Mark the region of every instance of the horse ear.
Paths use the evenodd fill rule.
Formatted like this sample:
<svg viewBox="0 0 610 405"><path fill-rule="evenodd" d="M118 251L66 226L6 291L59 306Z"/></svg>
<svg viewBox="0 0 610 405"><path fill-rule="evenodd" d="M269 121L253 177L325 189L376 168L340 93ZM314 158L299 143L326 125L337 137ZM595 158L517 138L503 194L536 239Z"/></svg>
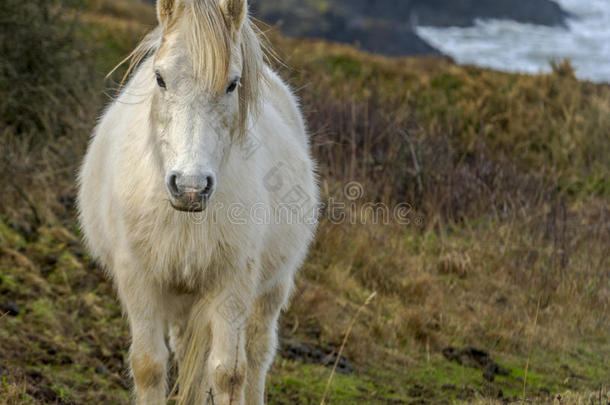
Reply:
<svg viewBox="0 0 610 405"><path fill-rule="evenodd" d="M230 23L231 23L233 28L237 30L241 29L246 17L248 9L248 5L247 0L219 0L220 7Z"/></svg>
<svg viewBox="0 0 610 405"><path fill-rule="evenodd" d="M157 0L157 13L159 22L164 29L168 26L171 19L175 11L176 0Z"/></svg>

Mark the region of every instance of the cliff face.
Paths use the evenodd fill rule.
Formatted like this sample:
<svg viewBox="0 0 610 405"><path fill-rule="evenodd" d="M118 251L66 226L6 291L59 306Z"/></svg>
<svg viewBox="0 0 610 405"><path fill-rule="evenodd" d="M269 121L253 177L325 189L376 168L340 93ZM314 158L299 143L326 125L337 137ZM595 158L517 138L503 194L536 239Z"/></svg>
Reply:
<svg viewBox="0 0 610 405"><path fill-rule="evenodd" d="M308 2L304 2L293 8L285 5L291 1L280 1L276 3L272 0L259 0L252 8L253 15L270 24L278 26L285 35L296 37L312 37L350 44L357 43L365 50L390 55L415 55L438 54L440 53L411 30L408 24L400 24L384 18L366 17L366 13L361 14L353 11L337 7L330 7L322 9L310 6Z"/></svg>
<svg viewBox="0 0 610 405"><path fill-rule="evenodd" d="M426 26L470 26L479 18L509 19L521 22L550 26L564 25L566 14L555 1L547 0L404 0L400 1L390 0L351 0L347 5L335 0L326 2L344 10L347 15L357 15L383 19L401 23L408 22ZM261 3L271 0L256 0Z"/></svg>
<svg viewBox="0 0 610 405"><path fill-rule="evenodd" d="M412 29L415 25L432 26L470 26L479 18L511 19L521 22L545 25L564 25L567 14L556 3L550 0L351 0L347 2L340 0L251 0L251 8L255 16L271 24L278 24L286 35L298 37L317 37L345 43L359 43L364 50L393 55L406 55L439 54L436 50L415 34Z"/></svg>

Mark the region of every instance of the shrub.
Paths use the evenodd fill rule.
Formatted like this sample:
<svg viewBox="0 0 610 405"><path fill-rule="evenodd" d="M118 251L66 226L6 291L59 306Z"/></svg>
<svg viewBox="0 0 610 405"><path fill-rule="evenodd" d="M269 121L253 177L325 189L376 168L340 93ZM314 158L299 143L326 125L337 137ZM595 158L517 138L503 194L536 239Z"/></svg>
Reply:
<svg viewBox="0 0 610 405"><path fill-rule="evenodd" d="M40 141L47 136L56 137L65 135L79 126L78 118L82 118L82 96L91 76L90 70L85 60L85 52L75 38L77 23L64 3L57 0L46 1L34 0L5 0L0 5L0 48L2 55L0 62L0 92L3 96L0 102L0 113L3 118L0 122L0 129L4 132L8 131L20 136L31 136L34 141Z"/></svg>
<svg viewBox="0 0 610 405"><path fill-rule="evenodd" d="M92 120L94 110L98 108L97 97L92 87L93 70L86 49L78 38L79 26L74 8L78 3L61 0L3 0L0 4L0 99L0 171L5 174L0 181L0 187L6 191L0 201L0 208L5 216L10 209L29 211L39 221L41 215L37 206L43 206L57 198L59 180L69 177L72 184L74 164L79 161Z"/></svg>

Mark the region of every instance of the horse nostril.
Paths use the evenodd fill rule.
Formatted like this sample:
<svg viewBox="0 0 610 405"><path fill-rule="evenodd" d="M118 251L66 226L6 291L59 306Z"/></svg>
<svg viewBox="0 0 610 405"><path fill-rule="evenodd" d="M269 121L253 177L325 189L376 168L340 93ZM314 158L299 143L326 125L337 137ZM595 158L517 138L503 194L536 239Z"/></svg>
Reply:
<svg viewBox="0 0 610 405"><path fill-rule="evenodd" d="M168 178L167 182L167 186L169 191L172 196L176 197L181 195L182 194L178 187L178 181L180 176L177 172L172 172Z"/></svg>
<svg viewBox="0 0 610 405"><path fill-rule="evenodd" d="M215 183L214 177L212 176L207 176L206 179L206 186L202 193L204 197L209 197L212 193L214 189Z"/></svg>

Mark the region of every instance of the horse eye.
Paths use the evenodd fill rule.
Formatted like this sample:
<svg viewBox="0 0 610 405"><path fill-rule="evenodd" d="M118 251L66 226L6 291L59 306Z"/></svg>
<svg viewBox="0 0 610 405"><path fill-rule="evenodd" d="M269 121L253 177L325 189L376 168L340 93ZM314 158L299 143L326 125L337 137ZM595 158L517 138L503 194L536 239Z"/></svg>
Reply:
<svg viewBox="0 0 610 405"><path fill-rule="evenodd" d="M157 83L160 88L166 89L166 84L163 78L159 72L155 72L156 78Z"/></svg>
<svg viewBox="0 0 610 405"><path fill-rule="evenodd" d="M237 88L239 84L239 80L241 79L235 79L228 87L226 91L227 94L234 92Z"/></svg>

